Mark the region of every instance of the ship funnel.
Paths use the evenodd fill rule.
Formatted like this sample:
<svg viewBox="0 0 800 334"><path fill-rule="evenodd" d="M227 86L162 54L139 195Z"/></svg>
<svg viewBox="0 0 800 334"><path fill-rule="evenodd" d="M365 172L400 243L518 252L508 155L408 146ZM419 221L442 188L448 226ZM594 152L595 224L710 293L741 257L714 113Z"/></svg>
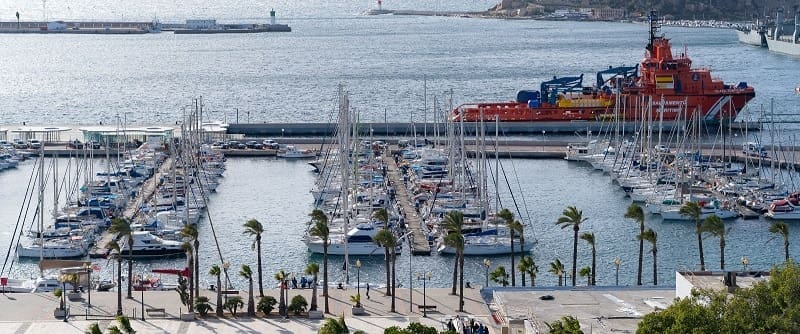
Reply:
<svg viewBox="0 0 800 334"><path fill-rule="evenodd" d="M782 32L783 20L784 20L783 13L783 8L779 8L777 13L776 16L776 24L775 31L773 35L773 39L778 40Z"/></svg>
<svg viewBox="0 0 800 334"><path fill-rule="evenodd" d="M271 25L275 25L276 23L276 17L274 9L271 9L270 14L270 23Z"/></svg>

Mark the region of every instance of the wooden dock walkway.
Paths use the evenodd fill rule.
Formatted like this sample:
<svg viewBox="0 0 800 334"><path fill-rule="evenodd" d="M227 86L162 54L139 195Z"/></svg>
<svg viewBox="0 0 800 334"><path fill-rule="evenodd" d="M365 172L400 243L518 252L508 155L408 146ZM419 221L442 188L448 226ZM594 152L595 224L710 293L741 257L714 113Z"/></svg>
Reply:
<svg viewBox="0 0 800 334"><path fill-rule="evenodd" d="M383 157L388 169L387 175L395 190L396 200L403 216L408 230L413 233L410 238L412 245L411 255L431 255L431 248L427 238L427 234L423 232L421 225L421 219L410 199L408 188L404 183L402 175L394 159L391 155L392 150L387 150L387 155Z"/></svg>
<svg viewBox="0 0 800 334"><path fill-rule="evenodd" d="M161 176L169 173L172 167L173 161L172 157L168 157L151 177L144 182L140 191L134 200L130 201L123 212L123 217L132 223L135 216L138 212L139 208L151 198L160 184ZM90 251L89 254L91 258L102 258L106 256L108 252L107 246L109 242L117 239L117 234L105 231L97 241Z"/></svg>

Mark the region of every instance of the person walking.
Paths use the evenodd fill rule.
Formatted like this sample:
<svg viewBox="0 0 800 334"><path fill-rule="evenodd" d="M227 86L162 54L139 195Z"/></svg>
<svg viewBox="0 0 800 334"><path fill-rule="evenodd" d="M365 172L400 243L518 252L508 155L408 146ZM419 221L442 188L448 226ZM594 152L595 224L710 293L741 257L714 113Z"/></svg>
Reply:
<svg viewBox="0 0 800 334"><path fill-rule="evenodd" d="M367 299L370 299L369 293L370 289L370 284L368 283L366 283L366 295Z"/></svg>

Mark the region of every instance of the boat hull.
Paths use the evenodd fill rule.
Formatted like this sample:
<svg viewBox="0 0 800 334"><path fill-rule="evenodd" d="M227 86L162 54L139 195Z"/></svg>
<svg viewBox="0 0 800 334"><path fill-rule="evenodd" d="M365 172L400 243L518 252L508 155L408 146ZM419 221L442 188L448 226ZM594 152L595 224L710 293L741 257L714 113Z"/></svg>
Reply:
<svg viewBox="0 0 800 334"><path fill-rule="evenodd" d="M800 43L792 43L788 41L776 40L767 40L768 47L770 51L774 51L777 52L796 56L800 56Z"/></svg>
<svg viewBox="0 0 800 334"><path fill-rule="evenodd" d="M347 255L372 256L384 256L384 247L381 247L374 243L349 243L347 249ZM345 255L345 248L343 243L328 244L328 255L334 255L341 256ZM316 243L312 242L307 244L309 251L313 253L323 254L323 249L321 241ZM397 252L399 253L399 247Z"/></svg>
<svg viewBox="0 0 800 334"><path fill-rule="evenodd" d="M767 44L765 36L757 30L748 30L744 31L740 30L737 30L737 36L740 43L761 47L767 47Z"/></svg>

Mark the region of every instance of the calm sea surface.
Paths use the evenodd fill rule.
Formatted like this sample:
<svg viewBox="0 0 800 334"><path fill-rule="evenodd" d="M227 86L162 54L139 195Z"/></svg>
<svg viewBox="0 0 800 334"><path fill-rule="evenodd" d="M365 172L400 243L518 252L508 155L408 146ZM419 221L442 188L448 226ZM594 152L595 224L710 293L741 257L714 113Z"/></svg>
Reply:
<svg viewBox="0 0 800 334"><path fill-rule="evenodd" d="M239 1L214 2L200 1L97 2L82 0L47 4L48 17L56 19L87 19L150 20L155 16L166 22L212 17L227 22L263 20L272 6L278 11L279 21L292 25L292 33L209 35L176 35L168 33L133 36L47 35L0 35L0 124L93 124L119 116L134 124L171 124L180 118L182 108L202 95L212 118L234 122L237 108L241 122L326 122L335 108L336 84L345 84L363 121L414 121L432 120L433 95L442 109L452 88L454 103L512 99L518 89L537 89L540 82L553 76L585 74L585 83L591 83L596 71L610 66L631 65L642 59L648 29L641 24L516 21L436 17L361 16L373 5L371 1L280 1L269 6ZM240 233L242 223L254 217L266 226L264 253L266 278L279 269L297 272L322 257L309 255L301 240L312 201L309 191L315 176L303 162L268 159L229 159L227 172L209 206L210 219L200 222L203 272L213 263L219 263L210 228L213 221L224 257L236 267L244 263L255 265L251 242ZM570 266L571 234L553 225L563 209L574 204L589 218L582 230L596 232L598 248L598 285L614 285L613 257L621 257L620 284L635 283L636 224L622 218L629 202L609 178L586 166L560 161L527 161L504 161L518 199L524 197L523 211L530 213L525 236L539 241L532 253L541 270L536 284L555 284L556 278L545 272L555 258ZM776 113L799 113L796 95L798 59L738 44L733 30L665 28L677 53L685 45L696 66L711 66L715 76L731 83L745 81L756 88L757 98L750 103L757 110L774 100ZM757 220L733 222L726 251L728 265L736 268L742 256L747 256L754 267L766 268L780 261L782 243L767 232L768 222ZM647 224L659 233L659 280L664 284L674 283L674 271L699 267L693 226L650 219ZM6 247L18 215L32 163L27 161L16 170L0 171L0 246ZM418 1L384 1L386 8L449 10L484 10L497 1ZM433 270L433 286L447 286L453 258L434 256L412 258L412 271ZM23 19L36 20L43 18L41 3L0 0L0 20L14 20L13 12L20 11ZM382 258L362 259L362 280L382 282ZM467 281L484 284L483 258L467 259ZM156 267L183 267L183 259L135 263L137 273ZM716 239L707 239L706 262L714 270L720 261ZM398 261L399 282L407 287L409 257L405 251ZM37 273L32 261L15 265L11 276L31 276ZM781 125L775 140L794 142L795 126ZM589 265L590 253L585 244L580 244L579 267ZM332 258L332 280L342 279L340 258ZM423 112L423 82L427 80L428 112ZM111 277L111 265L99 259L105 277ZM645 256L645 280L651 281L649 256ZM508 257L496 257L491 261L508 266ZM245 287L242 279L232 277L237 287ZM798 255L800 245L793 243L791 251ZM792 236L800 232L791 224Z"/></svg>

